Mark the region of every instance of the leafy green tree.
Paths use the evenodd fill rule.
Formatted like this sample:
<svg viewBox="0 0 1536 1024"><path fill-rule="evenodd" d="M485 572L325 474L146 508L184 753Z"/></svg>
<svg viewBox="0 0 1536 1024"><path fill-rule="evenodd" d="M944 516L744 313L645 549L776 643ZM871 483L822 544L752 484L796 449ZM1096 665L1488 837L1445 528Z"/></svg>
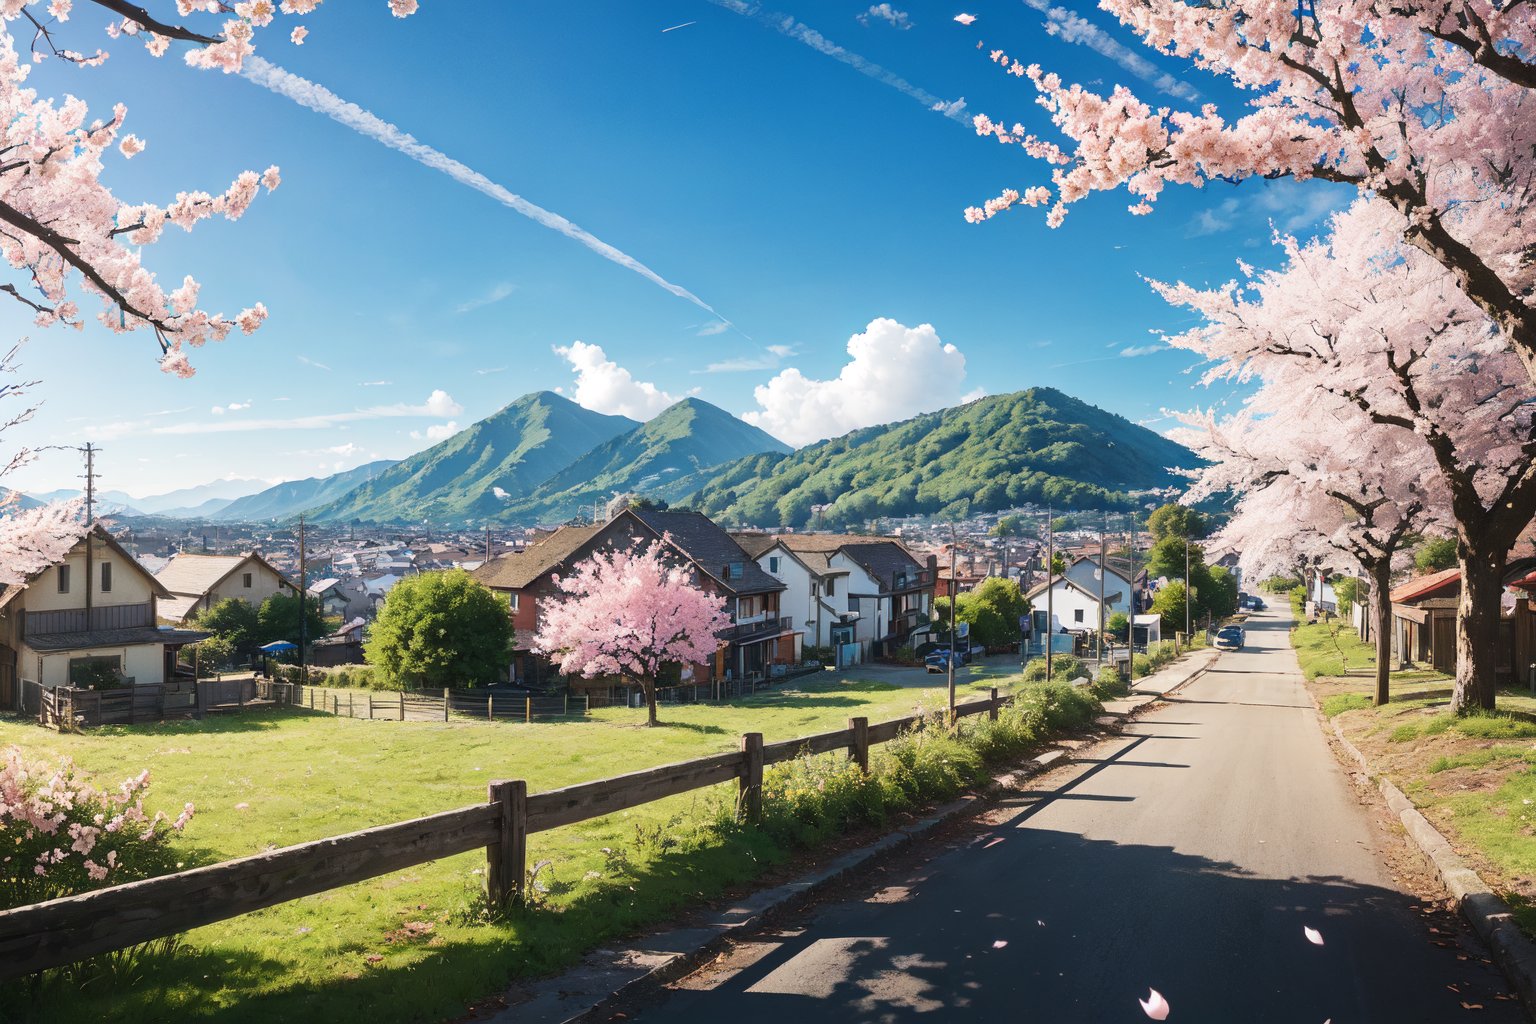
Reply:
<svg viewBox="0 0 1536 1024"><path fill-rule="evenodd" d="M1172 581L1158 590L1153 600L1152 611L1160 615L1162 619L1162 628L1165 633L1181 632L1185 629L1186 619L1186 609L1188 590L1182 582ZM1196 616L1192 608L1188 612L1192 621Z"/></svg>
<svg viewBox="0 0 1536 1024"><path fill-rule="evenodd" d="M1065 554L1061 552L1055 552L1052 557L1051 564L1051 574L1058 576L1063 575L1066 571L1068 567L1067 559Z"/></svg>
<svg viewBox="0 0 1536 1024"><path fill-rule="evenodd" d="M1130 621L1128 615L1123 612L1115 612L1109 616L1105 627L1108 633L1118 641L1124 642L1129 634Z"/></svg>
<svg viewBox="0 0 1536 1024"><path fill-rule="evenodd" d="M415 686L476 686L499 678L504 671L511 628L506 603L463 570L424 573L403 579L390 590L365 646L366 659L393 684Z"/></svg>
<svg viewBox="0 0 1536 1024"><path fill-rule="evenodd" d="M1228 569L1222 566L1206 567L1206 581L1203 590L1196 590L1196 605L1200 612L1210 614L1214 620L1234 614L1237 610L1238 589L1236 580Z"/></svg>
<svg viewBox="0 0 1536 1024"><path fill-rule="evenodd" d="M1170 580L1186 578L1186 547L1188 551L1190 569L1189 574L1194 587L1199 588L1201 574L1196 572L1196 566L1203 570L1205 565L1203 549L1199 545L1191 544L1182 536L1170 535L1156 542L1147 556L1146 568L1149 579L1164 577Z"/></svg>
<svg viewBox="0 0 1536 1024"><path fill-rule="evenodd" d="M300 641L299 597L278 594L267 598L256 613L255 641L257 647L283 639L296 644ZM332 633L332 622L328 622L317 600L307 597L303 600L305 629L303 635L306 645Z"/></svg>
<svg viewBox="0 0 1536 1024"><path fill-rule="evenodd" d="M958 595L957 622L970 624L972 643L988 647L998 647L1017 642L1020 637L1018 625L1019 618L1031 608L1015 580L989 576L973 591ZM949 621L950 599L941 597L934 602L934 619L945 624L940 640L947 640L947 628Z"/></svg>
<svg viewBox="0 0 1536 1024"><path fill-rule="evenodd" d="M1458 565L1455 538L1430 538L1420 546L1414 556L1415 565L1422 572L1430 572L1441 571Z"/></svg>
<svg viewBox="0 0 1536 1024"><path fill-rule="evenodd" d="M1191 539L1199 539L1206 536L1208 525L1203 515L1194 509L1175 503L1170 503L1162 506L1152 512L1147 521L1147 529L1155 543L1172 537Z"/></svg>
<svg viewBox="0 0 1536 1024"><path fill-rule="evenodd" d="M1354 577L1342 577L1332 581L1332 586L1337 599L1339 615L1348 615L1356 601L1358 597L1358 579Z"/></svg>
<svg viewBox="0 0 1536 1024"><path fill-rule="evenodd" d="M198 661L221 666L244 657L249 657L258 645L258 612L250 603L237 598L226 598L195 616L190 624L196 629L212 633L213 637L201 644Z"/></svg>
<svg viewBox="0 0 1536 1024"><path fill-rule="evenodd" d="M1016 515L1002 516L996 525L990 531L991 536L1003 538L1023 536L1026 528L1022 517Z"/></svg>

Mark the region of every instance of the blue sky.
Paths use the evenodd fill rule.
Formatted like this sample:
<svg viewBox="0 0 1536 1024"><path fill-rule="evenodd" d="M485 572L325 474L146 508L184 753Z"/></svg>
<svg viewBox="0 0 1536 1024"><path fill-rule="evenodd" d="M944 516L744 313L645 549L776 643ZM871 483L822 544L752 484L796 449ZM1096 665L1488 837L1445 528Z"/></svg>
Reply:
<svg viewBox="0 0 1536 1024"><path fill-rule="evenodd" d="M412 453L535 389L555 389L602 410L641 414L691 393L799 442L864 421L900 418L978 394L1049 385L1161 430L1160 412L1228 398L1194 389L1188 354L1147 350L1189 320L1152 295L1141 275L1214 283L1233 277L1236 261L1275 263L1269 225L1306 233L1350 195L1321 184L1267 183L1167 193L1152 217L1131 217L1123 193L1079 203L1059 230L1028 208L971 226L961 212L1002 190L1044 182L1044 167L913 98L934 97L1055 137L1027 82L1003 75L985 56L994 47L1100 89L1127 83L1150 102L1180 106L1209 101L1235 112L1242 100L1217 81L1152 52L1091 5L1063 4L1080 19L1052 37L1047 0L889 4L890 17L866 4L803 0L760 5L689 0L529 3L427 0L414 18L391 19L382 0L327 4L309 18L306 45L292 46L285 27L258 37L258 52L530 202L572 222L714 309L720 317L462 182L243 77L185 68L177 51L158 61L127 41L110 42L78 11L66 45L114 52L98 70L41 64L31 81L42 93L79 95L104 115L117 99L148 149L130 162L115 157L104 176L122 201L169 201L178 189L222 190L239 171L279 164L284 181L236 223L206 222L189 235L173 228L144 257L162 279L200 278L203 306L231 314L259 299L272 313L261 331L194 352L195 379L160 374L149 335L34 328L18 304L0 305L5 337L31 336L22 358L43 405L33 422L6 434L5 444L101 444L102 486L142 495L227 477L294 479ZM7 482L33 491L72 485L80 469L72 452L49 452ZM804 28L905 80L905 91L826 54Z"/></svg>

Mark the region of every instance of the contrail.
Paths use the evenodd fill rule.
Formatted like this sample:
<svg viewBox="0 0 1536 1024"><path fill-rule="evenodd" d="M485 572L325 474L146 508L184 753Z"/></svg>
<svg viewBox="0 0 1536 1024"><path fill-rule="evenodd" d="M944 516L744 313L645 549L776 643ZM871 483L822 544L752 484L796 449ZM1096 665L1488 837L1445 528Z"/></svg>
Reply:
<svg viewBox="0 0 1536 1024"><path fill-rule="evenodd" d="M582 244L599 255L642 276L676 296L686 300L730 324L708 304L683 287L671 283L634 258L598 238L567 219L526 200L460 162L424 144L402 130L353 103L344 100L322 86L280 68L257 56L247 57L240 73L248 80L326 116L484 194L545 227L551 228Z"/></svg>
<svg viewBox="0 0 1536 1024"><path fill-rule="evenodd" d="M1192 102L1199 99L1200 93L1191 86L1161 71L1149 61L1120 43L1103 30L1080 16L1047 0L1021 0L1025 5L1045 15L1048 20L1045 24L1047 32L1067 42L1086 46L1118 64L1127 71L1151 83L1164 92Z"/></svg>
<svg viewBox="0 0 1536 1024"><path fill-rule="evenodd" d="M970 118L964 113L965 103L963 98L953 101L946 101L914 85L885 68L832 42L820 33L787 14L763 10L759 4L745 0L708 0L714 5L755 21L849 66L863 74L904 94L921 103L930 110L969 126Z"/></svg>
<svg viewBox="0 0 1536 1024"><path fill-rule="evenodd" d="M684 22L661 30L663 34L680 29L692 26L698 23L695 21Z"/></svg>

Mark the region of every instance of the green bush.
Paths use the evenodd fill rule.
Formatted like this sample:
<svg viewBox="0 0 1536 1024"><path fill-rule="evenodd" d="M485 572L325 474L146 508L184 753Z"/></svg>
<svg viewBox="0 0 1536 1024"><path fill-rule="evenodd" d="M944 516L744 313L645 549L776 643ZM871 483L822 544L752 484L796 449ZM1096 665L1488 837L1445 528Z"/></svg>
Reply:
<svg viewBox="0 0 1536 1024"><path fill-rule="evenodd" d="M1107 665L1100 668L1094 678L1093 683L1094 692L1102 699L1108 697L1120 697L1129 694L1129 686L1116 669Z"/></svg>
<svg viewBox="0 0 1536 1024"><path fill-rule="evenodd" d="M1066 681L1088 675L1080 660L1070 655L1052 655L1051 679ZM1024 682L1042 682L1046 680L1046 658L1038 657L1028 662L1023 671Z"/></svg>

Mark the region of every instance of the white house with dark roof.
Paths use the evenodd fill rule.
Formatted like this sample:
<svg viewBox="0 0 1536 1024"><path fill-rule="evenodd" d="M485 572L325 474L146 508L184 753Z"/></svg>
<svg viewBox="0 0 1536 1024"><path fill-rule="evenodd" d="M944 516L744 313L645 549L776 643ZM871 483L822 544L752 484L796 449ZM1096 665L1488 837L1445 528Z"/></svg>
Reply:
<svg viewBox="0 0 1536 1024"><path fill-rule="evenodd" d="M236 555L177 554L154 578L170 593L169 598L160 604L160 617L173 621L184 622L227 598L238 598L258 608L267 598L276 595L294 596L297 592L296 586L283 574L255 552Z"/></svg>
<svg viewBox="0 0 1536 1024"><path fill-rule="evenodd" d="M176 655L182 645L207 638L206 633L157 626L157 603L172 595L98 524L89 528L64 559L33 574L24 585L7 587L0 595L0 702L12 707L19 696L18 679L55 687L104 673L140 684L163 683L174 674Z"/></svg>

